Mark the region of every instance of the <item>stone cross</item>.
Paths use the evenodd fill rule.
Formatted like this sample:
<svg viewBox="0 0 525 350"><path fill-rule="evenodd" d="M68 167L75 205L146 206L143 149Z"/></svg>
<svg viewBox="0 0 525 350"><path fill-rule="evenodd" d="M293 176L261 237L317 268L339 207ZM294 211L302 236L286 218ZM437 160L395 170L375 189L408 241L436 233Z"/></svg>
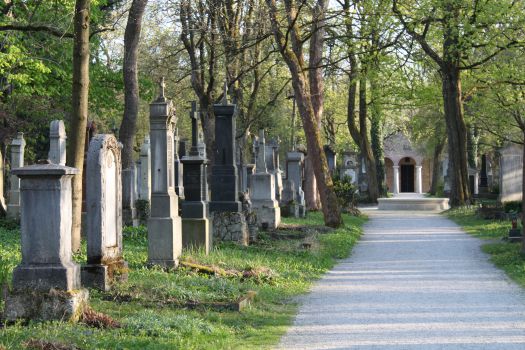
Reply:
<svg viewBox="0 0 525 350"><path fill-rule="evenodd" d="M191 104L191 110L190 114L192 129L192 147L190 151L190 155L193 153L198 152L197 145L198 147L198 122L199 114L197 110L197 105L196 101L192 101Z"/></svg>
<svg viewBox="0 0 525 350"><path fill-rule="evenodd" d="M146 200L149 202L151 198L151 160L150 143L150 139L149 135L144 137L144 141L141 147L140 154L140 183L141 183L139 196L141 200Z"/></svg>
<svg viewBox="0 0 525 350"><path fill-rule="evenodd" d="M22 261L13 271L13 290L6 301L5 316L7 320L23 319L71 319L78 318L81 308L88 298L88 292L81 289L80 276L80 268L72 259L71 239L72 191L71 178L78 173L78 169L54 164L39 164L20 168L14 168L11 173L21 179L21 239ZM51 288L57 290L55 298L50 292Z"/></svg>
<svg viewBox="0 0 525 350"><path fill-rule="evenodd" d="M11 185L9 193L9 199L7 209L7 216L14 219L18 219L20 215L20 205L21 201L20 196L20 179L16 175L12 174L10 178L11 182ZM11 146L11 169L19 168L24 166L24 154L26 143L22 132L18 132L17 137L12 141Z"/></svg>
<svg viewBox="0 0 525 350"><path fill-rule="evenodd" d="M165 267L176 267L182 250L181 218L178 214L178 197L175 191L174 150L174 126L176 119L174 108L171 101L158 99L150 105L150 115L151 169L152 184L150 217L148 221L148 263Z"/></svg>
<svg viewBox="0 0 525 350"><path fill-rule="evenodd" d="M49 135L50 139L50 148L48 158L52 164L66 165L66 140L67 138L64 123L62 120L52 120L50 126L50 131Z"/></svg>

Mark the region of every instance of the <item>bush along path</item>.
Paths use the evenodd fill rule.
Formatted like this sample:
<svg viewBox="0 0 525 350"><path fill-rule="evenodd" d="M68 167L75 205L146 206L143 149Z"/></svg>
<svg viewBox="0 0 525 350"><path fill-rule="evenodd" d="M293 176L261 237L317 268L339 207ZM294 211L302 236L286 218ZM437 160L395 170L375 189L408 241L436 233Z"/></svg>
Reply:
<svg viewBox="0 0 525 350"><path fill-rule="evenodd" d="M128 282L107 293L90 290L92 308L84 313L84 322L73 324L61 322L30 322L26 324L0 325L0 349L119 349L262 349L274 346L290 324L297 310L296 296L308 291L313 282L333 267L337 260L347 257L360 234L365 218L344 215L345 226L336 230L322 228L322 216L318 213L310 213L307 219L285 219L283 229L275 232L261 232L259 242L246 248L233 244L219 244L208 257L198 251L184 253L180 269L170 271L146 267L147 253L147 234L145 228L125 228L124 255L130 266ZM20 261L19 231L12 227L0 229L0 285L10 284L12 270ZM75 257L80 264L85 261L85 253ZM242 312L236 305L247 298L247 303L241 303ZM0 296L0 311L3 307L3 296Z"/></svg>

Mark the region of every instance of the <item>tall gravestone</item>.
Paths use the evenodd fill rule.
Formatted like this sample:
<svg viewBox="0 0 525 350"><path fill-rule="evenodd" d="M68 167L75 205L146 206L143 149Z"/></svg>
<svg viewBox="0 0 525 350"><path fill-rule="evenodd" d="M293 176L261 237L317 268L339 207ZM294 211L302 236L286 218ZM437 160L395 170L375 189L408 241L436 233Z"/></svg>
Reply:
<svg viewBox="0 0 525 350"><path fill-rule="evenodd" d="M481 158L481 169L479 175L479 191L480 193L485 194L489 192L488 175L488 170L487 155L483 154Z"/></svg>
<svg viewBox="0 0 525 350"><path fill-rule="evenodd" d="M343 163L341 169L339 173L340 179L349 178L352 184L357 185L358 183L358 171L359 165L357 159L357 154L351 151L347 151L343 153Z"/></svg>
<svg viewBox="0 0 525 350"><path fill-rule="evenodd" d="M183 144L184 150L181 155L179 152L180 150L179 146L181 141L178 132L177 128L174 135L174 158L175 180L175 191L177 195L178 195L180 199L184 199L185 194L184 189L184 185L183 166L180 159L186 155L185 150L185 143Z"/></svg>
<svg viewBox="0 0 525 350"><path fill-rule="evenodd" d="M286 179L284 181L284 185L280 203L281 213L282 217L299 217L299 206L297 202L297 195L294 182L292 180Z"/></svg>
<svg viewBox="0 0 525 350"><path fill-rule="evenodd" d="M279 155L279 149L280 139L272 139L267 142L265 146L267 171L272 174L274 178L275 188L275 197L277 201L281 201L281 195L283 188L282 176L282 172L280 168Z"/></svg>
<svg viewBox="0 0 525 350"><path fill-rule="evenodd" d="M165 267L176 267L182 250L181 218L178 214L178 197L175 191L174 156L174 147L173 130L176 119L175 112L172 102L166 99L164 95L164 81L162 81L159 97L150 105L150 136L152 161L151 168L152 185L150 217L148 221L148 260L150 264L159 265Z"/></svg>
<svg viewBox="0 0 525 350"><path fill-rule="evenodd" d="M207 160L202 155L202 145L199 145L198 134L198 124L199 116L197 110L196 102L192 102L192 109L190 115L192 126L192 142L190 151L188 156L184 156L181 160L183 166L185 199L182 203L182 240L183 248L192 248L203 249L207 255L210 251L212 246L212 240L208 218L209 214L207 191Z"/></svg>
<svg viewBox="0 0 525 350"><path fill-rule="evenodd" d="M328 166L330 173L334 174L333 173L336 168L336 153L334 149L331 145L325 145L323 148L327 161Z"/></svg>
<svg viewBox="0 0 525 350"><path fill-rule="evenodd" d="M301 152L294 151L287 153L287 159L286 163L287 169L287 179L293 181L295 187L296 193L296 198L299 208L299 217L306 217L306 205L304 196L304 192L302 189L303 176L304 162L304 154Z"/></svg>
<svg viewBox="0 0 525 350"><path fill-rule="evenodd" d="M10 180L10 189L8 197L9 197L7 208L7 216L13 219L18 219L20 216L20 207L21 203L20 192L20 180L17 176L12 173ZM11 143L11 169L19 168L24 166L24 155L26 143L22 132L18 132L17 136Z"/></svg>
<svg viewBox="0 0 525 350"><path fill-rule="evenodd" d="M66 141L67 139L64 122L61 120L53 120L50 125L50 132L49 136L50 138L50 148L48 158L52 164L66 165Z"/></svg>
<svg viewBox="0 0 525 350"><path fill-rule="evenodd" d="M115 281L127 281L127 264L122 257L122 211L121 152L117 139L112 135L98 134L91 140L88 152L87 165L86 203L87 209L87 265L82 267L82 285L89 287L96 288L107 292Z"/></svg>
<svg viewBox="0 0 525 350"><path fill-rule="evenodd" d="M250 198L252 203L252 206L257 216L257 221L259 226L266 229L274 229L278 227L281 221L280 214L280 208L275 197L275 179L274 174L270 173L267 169L266 145L265 140L264 130L260 130L257 149L258 149L256 165L256 173L252 177L252 189ZM273 147L269 149L273 154ZM273 156L271 160L273 161Z"/></svg>
<svg viewBox="0 0 525 350"><path fill-rule="evenodd" d="M523 182L522 178L523 172L523 150L521 145L510 144L500 149L500 193L498 198L500 202L517 201L521 201L522 199Z"/></svg>
<svg viewBox="0 0 525 350"><path fill-rule="evenodd" d="M135 204L136 199L137 201L137 170L134 162L130 167L122 170L122 209L123 221L125 225L137 227L139 224L139 219L137 210Z"/></svg>
<svg viewBox="0 0 525 350"><path fill-rule="evenodd" d="M238 199L238 176L235 161L236 106L227 102L227 94L225 90L223 104L214 104L215 126L215 161L212 167L211 190L211 196L210 209L212 216L214 240L219 240L236 241L244 244L248 244L249 236L246 220L242 211L241 203Z"/></svg>
<svg viewBox="0 0 525 350"><path fill-rule="evenodd" d="M150 142L150 138L148 134L144 139L140 152L140 186L139 197L141 200L145 200L149 202L151 198L151 161Z"/></svg>
<svg viewBox="0 0 525 350"><path fill-rule="evenodd" d="M9 322L18 319L54 320L77 320L88 298L88 292L80 287L80 268L72 259L71 239L72 191L71 178L78 173L77 169L54 164L38 164L12 170L12 174L19 177L21 181L21 238L22 262L13 270L13 288L6 300L4 315Z"/></svg>
<svg viewBox="0 0 525 350"><path fill-rule="evenodd" d="M5 215L7 211L7 206L5 201L4 192L4 181L5 171L4 160L2 152L0 150L0 211L2 215Z"/></svg>

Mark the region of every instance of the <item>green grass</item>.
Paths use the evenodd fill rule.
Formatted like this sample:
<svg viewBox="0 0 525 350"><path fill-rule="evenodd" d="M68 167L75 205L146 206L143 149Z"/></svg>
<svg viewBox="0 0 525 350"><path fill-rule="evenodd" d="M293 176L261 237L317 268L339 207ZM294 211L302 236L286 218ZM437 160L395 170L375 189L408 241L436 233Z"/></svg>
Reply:
<svg viewBox="0 0 525 350"><path fill-rule="evenodd" d="M126 229L124 241L124 255L130 266L129 281L108 294L91 290L91 304L94 309L108 314L122 324L122 328L111 330L94 329L83 325L58 322L33 322L25 326L18 324L0 329L0 344L9 349L25 349L20 343L31 338L74 344L82 349L265 349L275 345L290 324L297 309L296 296L308 291L313 282L320 277L336 263L336 259L346 257L361 233L361 226L366 219L344 215L345 226L330 233L314 235L305 239L271 240L267 234L258 243L246 248L233 244L222 244L216 247L210 255L206 256L201 252L185 252L183 258L216 265L222 268L240 270L262 268L271 269L271 278L242 279L237 277L219 277L200 274L184 269L167 272L156 268L149 269L144 267L147 259L147 243L145 229ZM0 229L0 255L4 281L10 281L12 269L20 260L18 230ZM258 291L255 302L241 313L230 311L219 312L204 308L190 310L179 306L187 302L217 302L234 300L250 290ZM323 223L320 213L310 213L305 220L284 219L285 223L307 225L319 225ZM313 247L309 250L304 250L301 245L306 239ZM85 258L85 245L84 252L76 255L75 259L82 262Z"/></svg>
<svg viewBox="0 0 525 350"><path fill-rule="evenodd" d="M500 239L508 236L508 232L511 226L510 221L502 221L486 220L478 218L475 213L475 209L458 208L448 211L447 215L467 232L477 237L490 240L490 242L483 245L482 250L490 255L492 262L498 267L505 271L507 275L523 287L525 287L525 255L521 254L521 243L509 243Z"/></svg>

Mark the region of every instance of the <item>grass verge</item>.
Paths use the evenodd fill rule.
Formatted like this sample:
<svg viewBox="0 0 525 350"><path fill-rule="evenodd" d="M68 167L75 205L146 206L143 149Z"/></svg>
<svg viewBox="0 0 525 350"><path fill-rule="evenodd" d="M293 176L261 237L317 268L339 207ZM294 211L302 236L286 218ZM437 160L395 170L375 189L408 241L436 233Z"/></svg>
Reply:
<svg viewBox="0 0 525 350"><path fill-rule="evenodd" d="M275 345L293 319L298 307L294 297L307 292L313 282L332 267L338 259L346 257L359 236L365 219L344 215L345 227L326 233L317 233L311 229L305 238L304 232L295 231L292 225L322 225L321 213L310 213L306 220L283 219L291 229L287 230L287 239L279 239L263 233L260 241L249 247L243 247L233 244L219 244L208 257L198 251L186 252L182 258L230 271L264 271L255 278L245 278L234 274L225 276L198 273L191 269L181 269L170 271L145 267L147 256L147 236L144 228L127 228L124 240L124 255L130 266L129 281L108 294L90 290L92 308L96 311L103 312L118 322L122 327L114 329L95 329L84 325L59 322L31 322L27 325L17 324L0 328L0 348L15 349L27 349L24 345L34 339L68 344L81 349L265 349ZM12 269L20 260L19 234L17 230L0 229L0 283L11 280ZM217 311L206 307L206 303L232 301L252 290L258 293L253 304L242 312L228 311ZM188 303L202 303L203 307L195 309L184 307ZM74 257L79 261L85 261L85 246L84 252ZM303 248L306 241L309 249ZM295 232L298 239L292 238Z"/></svg>
<svg viewBox="0 0 525 350"><path fill-rule="evenodd" d="M492 262L498 267L505 271L509 277L515 281L523 287L525 287L525 257L521 252L521 243L510 243L501 240L507 236L511 225L509 221L484 220L477 217L475 209L459 208L447 211L447 216L463 228L466 232L482 239L491 240L482 246L482 250L490 255Z"/></svg>

